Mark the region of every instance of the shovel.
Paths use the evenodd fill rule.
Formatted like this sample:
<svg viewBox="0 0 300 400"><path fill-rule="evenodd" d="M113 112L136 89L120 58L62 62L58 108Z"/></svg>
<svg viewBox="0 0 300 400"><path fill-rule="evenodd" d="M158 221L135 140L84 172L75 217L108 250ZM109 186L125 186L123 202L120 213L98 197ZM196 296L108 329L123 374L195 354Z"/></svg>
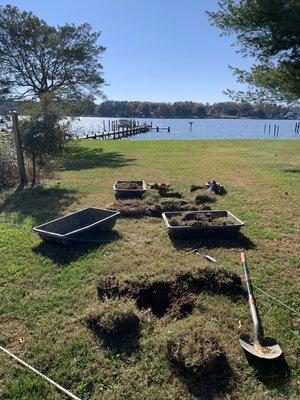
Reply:
<svg viewBox="0 0 300 400"><path fill-rule="evenodd" d="M253 323L254 334L253 335L253 341L251 340L249 335L241 335L240 340L241 345L244 350L256 357L267 359L274 359L278 357L283 353L279 345L265 338L261 321L258 312L253 294L253 290L250 278L245 254L242 251L241 256L241 261L243 266L246 284L247 288L249 305Z"/></svg>

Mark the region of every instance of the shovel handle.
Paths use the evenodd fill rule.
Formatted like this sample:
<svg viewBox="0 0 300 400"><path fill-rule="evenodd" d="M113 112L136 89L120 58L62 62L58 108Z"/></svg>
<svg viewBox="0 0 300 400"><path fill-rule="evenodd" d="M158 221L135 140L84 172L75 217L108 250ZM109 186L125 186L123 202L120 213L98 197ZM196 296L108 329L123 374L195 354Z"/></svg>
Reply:
<svg viewBox="0 0 300 400"><path fill-rule="evenodd" d="M254 343L261 346L263 341L264 333L263 334L263 329L259 315L256 305L255 299L253 294L253 290L251 282L250 277L249 271L246 258L246 255L242 252L240 257L244 272L245 279L248 295L248 299L250 310L251 316L253 321L254 329Z"/></svg>

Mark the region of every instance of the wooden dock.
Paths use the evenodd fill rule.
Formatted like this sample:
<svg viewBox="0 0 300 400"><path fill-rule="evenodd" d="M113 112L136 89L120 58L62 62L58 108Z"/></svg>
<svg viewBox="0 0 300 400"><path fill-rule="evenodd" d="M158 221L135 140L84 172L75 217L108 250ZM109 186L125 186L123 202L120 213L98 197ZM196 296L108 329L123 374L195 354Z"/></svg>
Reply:
<svg viewBox="0 0 300 400"><path fill-rule="evenodd" d="M130 137L139 134L148 132L154 130L157 132L162 131L166 131L170 132L170 127L153 127L152 123L148 124L144 124L134 123L129 126L120 126L114 121L109 121L108 127L109 127L108 131L105 130L105 123L104 126L104 131L100 132L91 132L90 134L80 135L73 136L77 139L83 139L106 140L116 140Z"/></svg>

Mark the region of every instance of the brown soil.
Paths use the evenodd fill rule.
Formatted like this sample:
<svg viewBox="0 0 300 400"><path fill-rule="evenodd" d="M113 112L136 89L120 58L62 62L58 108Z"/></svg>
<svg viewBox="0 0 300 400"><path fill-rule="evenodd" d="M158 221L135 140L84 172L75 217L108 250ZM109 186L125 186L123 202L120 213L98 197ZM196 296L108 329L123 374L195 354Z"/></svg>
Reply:
<svg viewBox="0 0 300 400"><path fill-rule="evenodd" d="M202 270L198 270L196 274L186 273L177 275L168 281L158 281L147 284L143 284L133 281L125 281L121 290L119 287L118 281L116 277L108 277L101 280L97 286L99 300L103 302L103 298L114 297L128 297L134 299L138 308L143 309L150 309L156 317L161 317L165 315L177 319L183 318L194 310L194 295L198 294L205 291L225 295L234 299L244 294L241 282L241 278L237 275L221 269L219 270L208 268ZM113 282L113 290L106 282Z"/></svg>
<svg viewBox="0 0 300 400"><path fill-rule="evenodd" d="M143 188L141 183L139 183L132 181L123 181L125 182L120 182L116 183L115 187L119 190L141 190Z"/></svg>
<svg viewBox="0 0 300 400"><path fill-rule="evenodd" d="M216 201L216 198L210 194L211 192L207 190L202 190L200 195L199 193L195 198L195 204L211 203Z"/></svg>
<svg viewBox="0 0 300 400"><path fill-rule="evenodd" d="M190 190L190 192L194 192L200 189L204 189L206 187L202 185L193 185L195 184L191 185Z"/></svg>
<svg viewBox="0 0 300 400"><path fill-rule="evenodd" d="M175 191L171 188L164 186L162 186L158 188L158 195L159 193L160 197L175 198L182 198L183 196L183 194L181 192Z"/></svg>
<svg viewBox="0 0 300 400"><path fill-rule="evenodd" d="M126 200L117 200L113 203L106 206L107 209L115 210L120 212L122 216L144 216L148 214L148 210L150 206L150 204L143 200L133 199L128 199Z"/></svg>
<svg viewBox="0 0 300 400"><path fill-rule="evenodd" d="M107 205L106 208L112 210L119 211L123 217L129 217L150 216L157 217L161 217L163 212L178 211L198 211L207 209L209 210L212 208L208 206L202 206L200 207L188 202L183 200L179 201L165 200L159 201L151 200L127 199L122 200L117 200L113 203Z"/></svg>
<svg viewBox="0 0 300 400"><path fill-rule="evenodd" d="M177 201L163 200L162 201L157 203L151 207L150 206L149 213L153 216L161 217L162 213L166 212L181 211L198 211L206 209L211 210L211 207L207 206L203 206L199 207L184 200Z"/></svg>
<svg viewBox="0 0 300 400"><path fill-rule="evenodd" d="M117 277L115 276L107 276L102 279L98 282L97 287L98 296L99 300L103 301L108 298L116 297L119 293L119 282Z"/></svg>
<svg viewBox="0 0 300 400"><path fill-rule="evenodd" d="M170 309L168 311L168 316L167 314L168 319L173 320L177 320L182 319L186 317L192 313L195 307L195 295L190 293L184 293L183 295L178 298L175 298L171 305Z"/></svg>
<svg viewBox="0 0 300 400"><path fill-rule="evenodd" d="M156 189L157 190L162 187L170 188L168 187L170 187L170 183L159 183L158 182L150 184L150 188L152 189Z"/></svg>
<svg viewBox="0 0 300 400"><path fill-rule="evenodd" d="M199 214L191 212L187 212L179 215L176 215L170 218L169 222L171 226L181 226L196 227L219 226L224 226L228 225L224 219L224 217L216 217L212 215L204 214Z"/></svg>

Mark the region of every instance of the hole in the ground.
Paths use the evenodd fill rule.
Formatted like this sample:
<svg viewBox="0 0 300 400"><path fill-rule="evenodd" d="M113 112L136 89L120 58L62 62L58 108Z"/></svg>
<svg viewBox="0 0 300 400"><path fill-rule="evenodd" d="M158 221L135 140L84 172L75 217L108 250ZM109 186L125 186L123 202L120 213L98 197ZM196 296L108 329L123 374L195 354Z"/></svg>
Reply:
<svg viewBox="0 0 300 400"><path fill-rule="evenodd" d="M159 317L163 316L166 312L170 305L170 295L171 287L169 283L165 282L155 282L148 287L140 289L136 299L136 303L137 307L141 309L145 309L149 308L152 310L153 314Z"/></svg>

